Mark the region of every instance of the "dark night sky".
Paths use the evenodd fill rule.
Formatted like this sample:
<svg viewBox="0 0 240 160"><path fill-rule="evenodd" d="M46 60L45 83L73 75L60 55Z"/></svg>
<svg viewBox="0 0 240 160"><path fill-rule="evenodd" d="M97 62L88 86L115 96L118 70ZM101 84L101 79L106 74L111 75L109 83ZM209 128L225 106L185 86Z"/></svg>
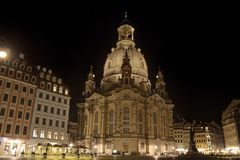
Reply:
<svg viewBox="0 0 240 160"><path fill-rule="evenodd" d="M9 7L0 10L3 14L0 17L0 33L8 40L9 46L15 53L24 53L27 58L31 59L33 64L39 64L53 70L58 77L62 77L63 81L69 86L72 97L72 103L70 116L70 120L75 120L76 114L76 104L82 91L83 87L90 65L93 64L98 83L102 77L103 65L111 48L115 46L117 39L117 28L123 19L125 11L128 11L128 18L133 24L135 28L135 37L136 47L140 47L147 61L150 79L154 86L154 78L157 71L157 67L160 66L165 77L169 94L175 104L175 112L189 120L195 119L196 120L208 121L215 120L220 123L221 114L233 98L240 98L240 94L239 59L237 58L239 51L235 38L239 38L236 33L238 21L237 15L237 11L225 4L212 5L196 4L189 8L183 4L177 7L164 7L159 4L155 4L143 2L133 3L122 1L122 3L100 5L94 3L74 5L61 5L57 7L40 5L33 7Z"/></svg>

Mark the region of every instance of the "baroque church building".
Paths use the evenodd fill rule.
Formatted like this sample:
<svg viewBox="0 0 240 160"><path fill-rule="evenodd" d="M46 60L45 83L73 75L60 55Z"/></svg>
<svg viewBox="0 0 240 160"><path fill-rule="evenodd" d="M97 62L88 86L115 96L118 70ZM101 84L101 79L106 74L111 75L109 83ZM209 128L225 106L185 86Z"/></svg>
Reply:
<svg viewBox="0 0 240 160"><path fill-rule="evenodd" d="M173 109L174 105L168 97L165 87L164 77L159 69L156 77L155 88L152 89L150 80L148 78L148 67L144 57L140 49L135 47L134 34L134 29L130 24L126 18L118 29L118 40L115 46L108 55L104 66L103 77L101 81L100 88L96 90L95 76L91 67L89 72L87 81L85 83L84 102L78 104L78 115L80 138L79 144L87 147L93 152L103 154L125 153L127 154L136 153L153 155L167 152L171 152L174 150L173 127Z"/></svg>

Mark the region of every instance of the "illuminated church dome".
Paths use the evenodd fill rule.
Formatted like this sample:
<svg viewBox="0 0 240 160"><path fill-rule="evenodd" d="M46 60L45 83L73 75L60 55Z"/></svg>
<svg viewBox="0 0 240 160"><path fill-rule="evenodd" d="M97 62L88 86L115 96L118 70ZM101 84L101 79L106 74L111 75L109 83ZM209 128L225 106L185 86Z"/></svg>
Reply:
<svg viewBox="0 0 240 160"><path fill-rule="evenodd" d="M118 33L118 41L116 45L116 48L112 48L111 53L109 53L104 66L103 78L102 83L107 82L109 82L113 84L117 84L119 82L118 80L122 78L121 71L121 67L123 63L123 58L126 52L127 52L128 55L130 59L130 63L132 67L132 75L131 75L134 80L134 85L139 87L141 82L145 82L149 83L148 76L148 70L146 62L140 48L136 50L134 39L134 28L127 22L126 17L121 26L117 29Z"/></svg>

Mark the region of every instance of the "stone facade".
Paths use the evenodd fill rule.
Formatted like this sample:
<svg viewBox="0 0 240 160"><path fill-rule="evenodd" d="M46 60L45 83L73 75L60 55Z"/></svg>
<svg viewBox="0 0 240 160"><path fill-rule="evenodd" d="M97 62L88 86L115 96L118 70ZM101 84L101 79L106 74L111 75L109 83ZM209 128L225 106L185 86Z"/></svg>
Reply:
<svg viewBox="0 0 240 160"><path fill-rule="evenodd" d="M225 146L227 150L239 150L240 148L240 100L238 99L233 99L232 102L231 102L223 113L222 116L222 121L224 134Z"/></svg>
<svg viewBox="0 0 240 160"><path fill-rule="evenodd" d="M0 155L10 155L17 154L21 152L26 150L27 145L27 140L29 139L30 135L31 120L32 120L36 89L37 79L36 75L34 75L33 68L29 62L25 59L23 54L20 53L18 57L9 57L5 59L0 59Z"/></svg>
<svg viewBox="0 0 240 160"><path fill-rule="evenodd" d="M220 152L223 148L224 150L223 132L220 126L213 121L208 123L207 122L203 123L203 122L196 123L194 126L194 138L195 144L199 152L209 153L212 152ZM180 121L182 122L174 122L174 132L175 146L175 150L179 152L180 153L185 153L188 151L189 147L190 135L190 131L192 123L191 123L184 121Z"/></svg>
<svg viewBox="0 0 240 160"><path fill-rule="evenodd" d="M68 121L70 104L70 100L69 91L67 87L63 84L62 79L58 78L53 74L51 70L46 71L48 70L43 67L37 66L36 70L36 74L38 74L37 93L36 91L35 99L33 117L31 125L29 145L30 146L29 150L42 153L45 152L46 144L50 143L52 145L64 145L69 143L69 134L67 134ZM56 153L58 148L52 148L48 152Z"/></svg>
<svg viewBox="0 0 240 160"><path fill-rule="evenodd" d="M165 84L163 76L160 69L156 77L155 89L151 89L151 84L148 78L148 71L146 62L141 50L135 48L134 36L134 29L126 19L118 29L118 38L117 47L112 49L108 55L104 67L103 76L100 89L96 90L93 70L91 68L88 75L88 79L85 84L85 90L84 94L85 98L84 102L78 104L79 110L78 114L80 130L79 131L81 140L78 142L91 150L88 151L104 154L109 154L122 152L128 154L132 153L149 154L153 155L165 152L172 152L174 144L173 137L173 107L174 107L165 90Z"/></svg>
<svg viewBox="0 0 240 160"><path fill-rule="evenodd" d="M22 152L30 152L40 148L38 147L48 143L52 145L57 144L57 145L68 144L69 136L67 133L68 117L69 116L70 100L69 90L65 84L63 84L62 79L56 77L51 70L46 71L46 68L42 68L31 65L28 59L27 61L22 53L17 58L7 47L8 53L6 58L0 58L0 155L12 155L19 154ZM44 152L42 148L42 152Z"/></svg>

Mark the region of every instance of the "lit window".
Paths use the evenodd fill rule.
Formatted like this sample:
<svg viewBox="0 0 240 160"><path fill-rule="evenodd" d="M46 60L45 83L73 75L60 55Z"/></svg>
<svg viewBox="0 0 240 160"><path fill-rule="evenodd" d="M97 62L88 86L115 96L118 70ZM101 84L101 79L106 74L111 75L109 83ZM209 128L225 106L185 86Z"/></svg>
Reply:
<svg viewBox="0 0 240 160"><path fill-rule="evenodd" d="M32 136L33 138L37 138L38 134L37 136L37 130L35 128L33 131L33 135Z"/></svg>
<svg viewBox="0 0 240 160"><path fill-rule="evenodd" d="M50 139L52 138L52 133L49 131L48 130L47 138Z"/></svg>
<svg viewBox="0 0 240 160"><path fill-rule="evenodd" d="M69 90L65 89L65 95L68 95L68 91Z"/></svg>
<svg viewBox="0 0 240 160"><path fill-rule="evenodd" d="M53 87L53 91L56 92L57 90L57 85L54 85Z"/></svg>
<svg viewBox="0 0 240 160"><path fill-rule="evenodd" d="M44 138L45 136L45 131L41 131L40 134L40 138Z"/></svg>
<svg viewBox="0 0 240 160"><path fill-rule="evenodd" d="M54 135L54 139L58 139L58 133L55 132Z"/></svg>
<svg viewBox="0 0 240 160"><path fill-rule="evenodd" d="M62 132L60 135L61 140L64 140L64 134Z"/></svg>

